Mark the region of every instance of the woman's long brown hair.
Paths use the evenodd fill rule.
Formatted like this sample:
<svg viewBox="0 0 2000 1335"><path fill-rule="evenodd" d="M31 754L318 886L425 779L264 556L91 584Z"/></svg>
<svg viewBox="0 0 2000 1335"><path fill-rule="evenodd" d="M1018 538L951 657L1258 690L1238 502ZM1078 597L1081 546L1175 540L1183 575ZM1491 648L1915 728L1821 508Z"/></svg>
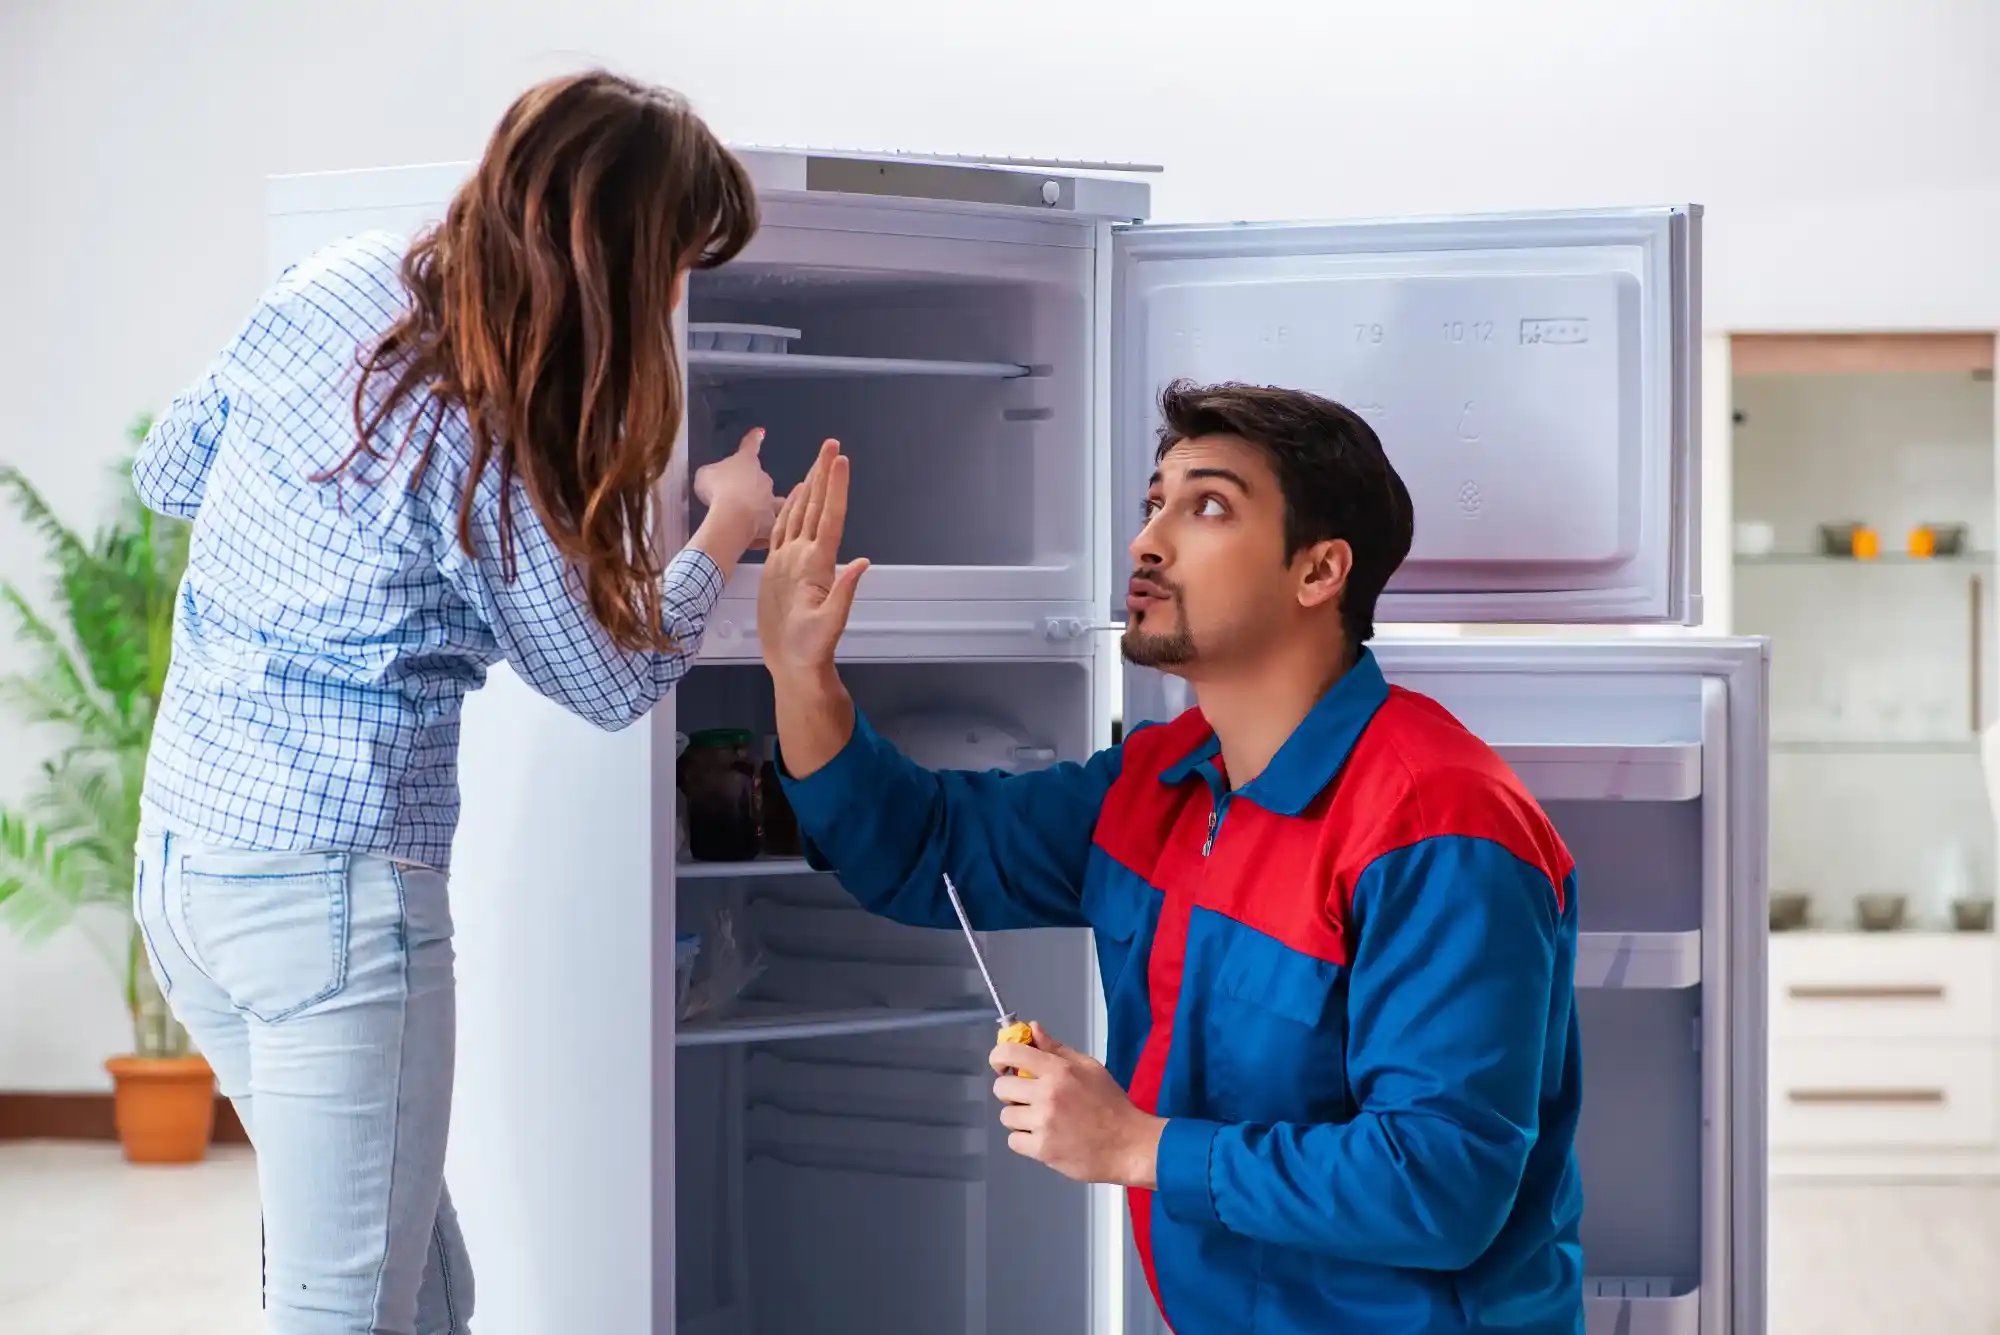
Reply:
<svg viewBox="0 0 2000 1335"><path fill-rule="evenodd" d="M671 649L661 615L663 556L652 540L653 491L668 466L682 417L684 388L670 320L679 274L724 263L746 247L759 225L753 188L743 168L678 95L600 71L552 79L523 94L500 120L474 176L457 192L443 221L414 242L401 269L412 307L365 353L353 403L358 442L328 478L382 455L373 442L386 420L408 404L416 408L391 460L421 436L417 477L428 464L444 412L456 405L470 420L471 456L461 499L458 541L471 554L474 495L487 468L500 472L499 544L505 578L514 578L512 483L518 477L538 519L578 574L588 609L621 648Z"/></svg>

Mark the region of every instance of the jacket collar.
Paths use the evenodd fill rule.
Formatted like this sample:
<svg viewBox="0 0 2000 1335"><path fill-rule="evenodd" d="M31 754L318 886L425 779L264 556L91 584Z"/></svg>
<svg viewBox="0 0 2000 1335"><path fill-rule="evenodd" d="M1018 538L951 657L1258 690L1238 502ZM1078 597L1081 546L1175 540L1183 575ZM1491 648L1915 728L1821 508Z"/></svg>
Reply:
<svg viewBox="0 0 2000 1335"><path fill-rule="evenodd" d="M1262 773L1240 790L1240 795L1275 815L1296 816L1335 779L1376 710L1387 700L1388 686L1371 651L1364 648L1355 665L1332 685L1290 735ZM1178 785L1204 767L1219 774L1219 741L1211 728L1200 743L1160 773L1160 781Z"/></svg>

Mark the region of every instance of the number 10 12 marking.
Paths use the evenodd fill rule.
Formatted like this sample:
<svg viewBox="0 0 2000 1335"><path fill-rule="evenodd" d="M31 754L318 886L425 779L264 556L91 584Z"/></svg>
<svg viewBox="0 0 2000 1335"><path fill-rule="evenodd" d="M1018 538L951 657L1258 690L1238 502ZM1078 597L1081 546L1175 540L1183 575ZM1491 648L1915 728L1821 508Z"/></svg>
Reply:
<svg viewBox="0 0 2000 1335"><path fill-rule="evenodd" d="M1495 325L1489 321L1445 321L1442 327L1445 340L1450 343L1486 343L1492 340Z"/></svg>

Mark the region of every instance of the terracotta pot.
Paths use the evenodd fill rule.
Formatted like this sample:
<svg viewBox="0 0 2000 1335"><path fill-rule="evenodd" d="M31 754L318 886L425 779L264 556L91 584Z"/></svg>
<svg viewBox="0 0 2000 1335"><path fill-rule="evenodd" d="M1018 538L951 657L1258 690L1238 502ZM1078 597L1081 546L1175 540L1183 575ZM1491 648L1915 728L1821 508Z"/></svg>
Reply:
<svg viewBox="0 0 2000 1335"><path fill-rule="evenodd" d="M194 1055L178 1058L115 1057L105 1062L115 1084L115 1118L126 1159L132 1163L185 1164L202 1161L213 1131L215 1100L214 1074L204 1058Z"/></svg>

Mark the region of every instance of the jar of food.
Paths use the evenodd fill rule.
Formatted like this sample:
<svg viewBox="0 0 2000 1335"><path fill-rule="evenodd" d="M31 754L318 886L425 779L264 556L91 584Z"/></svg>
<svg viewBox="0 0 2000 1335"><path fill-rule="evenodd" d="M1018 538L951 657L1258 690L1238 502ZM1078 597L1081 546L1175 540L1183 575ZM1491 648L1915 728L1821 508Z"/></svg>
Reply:
<svg viewBox="0 0 2000 1335"><path fill-rule="evenodd" d="M761 777L760 819L763 851L770 856L794 858L804 855L796 818L784 793L778 770L778 739L774 736L766 736Z"/></svg>
<svg viewBox="0 0 2000 1335"><path fill-rule="evenodd" d="M745 729L719 728L694 732L679 762L680 787L687 800L690 853L698 861L743 861L755 858L759 850L756 767L752 751L752 734Z"/></svg>

